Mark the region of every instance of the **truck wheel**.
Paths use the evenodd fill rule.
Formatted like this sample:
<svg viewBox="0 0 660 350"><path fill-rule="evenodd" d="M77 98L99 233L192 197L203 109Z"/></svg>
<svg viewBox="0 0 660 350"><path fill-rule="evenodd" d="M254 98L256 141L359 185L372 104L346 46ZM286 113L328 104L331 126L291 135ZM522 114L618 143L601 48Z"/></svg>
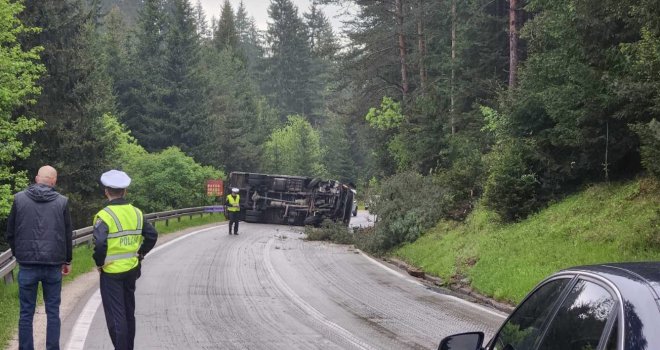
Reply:
<svg viewBox="0 0 660 350"><path fill-rule="evenodd" d="M257 223L261 221L261 217L260 216L246 215L245 218L245 222L252 223Z"/></svg>
<svg viewBox="0 0 660 350"><path fill-rule="evenodd" d="M313 178L309 183L307 186L307 188L311 189L317 186L317 185L323 180L319 178Z"/></svg>
<svg viewBox="0 0 660 350"><path fill-rule="evenodd" d="M254 223L256 223L261 222L262 216L262 212L258 210L246 210L245 217L245 222Z"/></svg>
<svg viewBox="0 0 660 350"><path fill-rule="evenodd" d="M322 217L320 216L316 216L312 215L305 218L303 223L305 224L303 225L309 225L313 226L318 227L322 219Z"/></svg>

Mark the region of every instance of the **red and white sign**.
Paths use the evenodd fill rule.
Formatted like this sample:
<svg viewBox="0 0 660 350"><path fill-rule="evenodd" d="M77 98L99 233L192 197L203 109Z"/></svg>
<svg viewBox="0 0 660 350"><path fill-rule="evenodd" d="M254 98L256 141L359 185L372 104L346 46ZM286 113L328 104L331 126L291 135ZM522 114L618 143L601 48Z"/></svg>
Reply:
<svg viewBox="0 0 660 350"><path fill-rule="evenodd" d="M224 194L224 184L222 179L217 179L219 180L207 180L206 185L207 192L207 196L223 196Z"/></svg>

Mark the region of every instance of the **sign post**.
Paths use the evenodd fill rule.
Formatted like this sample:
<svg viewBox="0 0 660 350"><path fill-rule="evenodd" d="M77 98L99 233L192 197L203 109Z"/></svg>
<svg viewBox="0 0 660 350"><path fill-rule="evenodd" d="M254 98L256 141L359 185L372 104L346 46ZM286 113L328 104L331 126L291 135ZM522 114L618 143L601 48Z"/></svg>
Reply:
<svg viewBox="0 0 660 350"><path fill-rule="evenodd" d="M217 202L218 201L221 203L224 195L224 183L222 179L210 179L206 181L206 188L207 196L211 197L215 197ZM214 207L210 207L205 210L207 212L224 212L224 208L221 204L219 205Z"/></svg>

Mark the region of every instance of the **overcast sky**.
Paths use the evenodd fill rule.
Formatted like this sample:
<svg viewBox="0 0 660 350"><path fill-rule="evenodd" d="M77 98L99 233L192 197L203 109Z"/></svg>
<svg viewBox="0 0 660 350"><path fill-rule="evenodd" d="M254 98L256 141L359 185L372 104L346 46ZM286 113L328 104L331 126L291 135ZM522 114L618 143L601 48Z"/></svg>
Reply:
<svg viewBox="0 0 660 350"><path fill-rule="evenodd" d="M264 30L267 28L268 16L267 10L270 4L270 0L242 0L245 6L249 16L254 17L259 29ZM335 33L341 34L341 19L335 17L344 12L340 7L334 6L319 6L331 22L333 26ZM201 0L202 5L209 21L214 16L219 19L222 6L225 0ZM291 0L298 8L299 15L308 11L311 5L312 0ZM230 0L235 12L241 0ZM197 0L190 0L193 5L197 4Z"/></svg>

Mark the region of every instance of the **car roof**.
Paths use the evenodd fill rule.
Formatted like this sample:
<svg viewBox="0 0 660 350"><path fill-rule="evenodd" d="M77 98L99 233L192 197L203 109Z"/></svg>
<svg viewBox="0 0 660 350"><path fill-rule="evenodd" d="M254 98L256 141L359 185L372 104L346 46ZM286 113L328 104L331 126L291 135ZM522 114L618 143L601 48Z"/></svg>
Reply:
<svg viewBox="0 0 660 350"><path fill-rule="evenodd" d="M581 271L593 273L607 278L608 275L622 277L631 283L636 283L646 285L656 293L656 300L660 295L660 262L630 262L628 263L615 263L574 267L563 271L569 272L570 271L580 272Z"/></svg>

